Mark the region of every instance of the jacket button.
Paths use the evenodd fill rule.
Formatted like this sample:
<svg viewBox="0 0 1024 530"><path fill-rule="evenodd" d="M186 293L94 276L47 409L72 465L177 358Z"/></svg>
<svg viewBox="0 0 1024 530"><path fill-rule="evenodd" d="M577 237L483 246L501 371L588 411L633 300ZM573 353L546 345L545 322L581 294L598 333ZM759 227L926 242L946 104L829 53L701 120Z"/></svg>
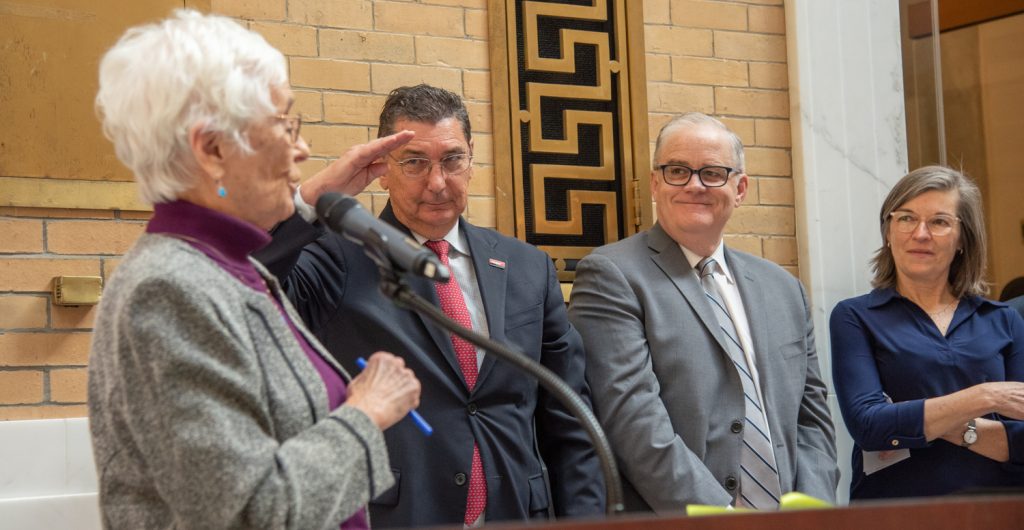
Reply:
<svg viewBox="0 0 1024 530"><path fill-rule="evenodd" d="M454 477L454 481L457 486L463 486L466 482L467 478L465 473L459 472L460 473L456 473Z"/></svg>
<svg viewBox="0 0 1024 530"><path fill-rule="evenodd" d="M736 489L738 484L737 479L733 476L727 476L724 482L724 485L726 489L731 491Z"/></svg>
<svg viewBox="0 0 1024 530"><path fill-rule="evenodd" d="M474 415L476 414L478 409L476 404L471 402L467 406L467 410L470 415Z"/></svg>
<svg viewBox="0 0 1024 530"><path fill-rule="evenodd" d="M899 440L894 439L891 441L891 445L895 447L899 446L900 443Z"/></svg>
<svg viewBox="0 0 1024 530"><path fill-rule="evenodd" d="M743 422L739 420L734 420L731 424L730 428L732 433L740 433L743 429Z"/></svg>

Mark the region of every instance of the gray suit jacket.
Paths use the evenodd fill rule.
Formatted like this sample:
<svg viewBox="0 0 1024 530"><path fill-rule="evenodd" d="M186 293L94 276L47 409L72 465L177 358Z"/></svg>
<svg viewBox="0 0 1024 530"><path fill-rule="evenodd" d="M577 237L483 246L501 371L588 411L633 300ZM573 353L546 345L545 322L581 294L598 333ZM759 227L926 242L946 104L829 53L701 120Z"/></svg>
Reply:
<svg viewBox="0 0 1024 530"><path fill-rule="evenodd" d="M695 274L678 245L656 224L653 229L598 249L579 262L568 315L583 337L587 354L587 380L591 386L595 409L619 460L626 483L627 508L669 512L682 510L689 503L724 505L732 502L737 491L742 434L733 431L733 423L745 417L741 381L724 348L724 337ZM832 502L838 480L834 428L826 403L827 390L820 376L809 310L799 281L772 262L725 248L726 262L734 275L747 312L783 492L797 490Z"/></svg>
<svg viewBox="0 0 1024 530"><path fill-rule="evenodd" d="M187 243L167 236L146 234L125 257L106 288L97 319L89 368L89 412L105 528L334 528L393 482L382 432L361 412L346 405L329 412L326 390L319 375L270 298L247 287ZM303 326L272 277L257 265L297 326L325 360L340 368Z"/></svg>

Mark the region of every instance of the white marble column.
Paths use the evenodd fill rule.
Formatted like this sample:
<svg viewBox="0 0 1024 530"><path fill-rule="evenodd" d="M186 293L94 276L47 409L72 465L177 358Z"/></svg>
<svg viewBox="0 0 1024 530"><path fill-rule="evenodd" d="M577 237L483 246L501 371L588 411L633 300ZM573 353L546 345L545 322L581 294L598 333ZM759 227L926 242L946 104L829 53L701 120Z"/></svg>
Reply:
<svg viewBox="0 0 1024 530"><path fill-rule="evenodd" d="M892 185L907 172L907 151L901 57L899 4L891 0L787 0L785 5L793 144L793 167L796 201L800 272L811 299L822 371L832 389L832 369L827 318L838 301L869 291L871 272L867 262L881 243L878 214L882 202ZM833 395L830 404L839 435L840 484L839 497L842 503L848 498L851 442Z"/></svg>

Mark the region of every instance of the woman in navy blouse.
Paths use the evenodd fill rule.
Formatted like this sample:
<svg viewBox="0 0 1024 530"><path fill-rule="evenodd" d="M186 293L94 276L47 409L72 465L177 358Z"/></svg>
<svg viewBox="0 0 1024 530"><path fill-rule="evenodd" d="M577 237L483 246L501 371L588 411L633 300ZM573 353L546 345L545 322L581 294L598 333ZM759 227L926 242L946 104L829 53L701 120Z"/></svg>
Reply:
<svg viewBox="0 0 1024 530"><path fill-rule="evenodd" d="M983 279L986 255L985 236L979 189L967 177L950 168L933 166L917 169L898 181L881 208L881 233L884 244L872 259L874 291L839 303L832 314L830 323L834 382L843 418L855 442L851 499L940 495L965 490L1024 485L1024 421L1024 347L1024 319L1007 305L982 298L988 289Z"/></svg>

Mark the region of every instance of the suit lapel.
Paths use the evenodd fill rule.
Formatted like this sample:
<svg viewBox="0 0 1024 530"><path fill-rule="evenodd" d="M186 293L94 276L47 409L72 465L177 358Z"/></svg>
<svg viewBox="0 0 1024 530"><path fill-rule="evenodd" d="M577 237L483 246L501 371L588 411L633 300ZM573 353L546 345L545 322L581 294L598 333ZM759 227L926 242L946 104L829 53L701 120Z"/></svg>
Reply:
<svg viewBox="0 0 1024 530"><path fill-rule="evenodd" d="M462 375L462 371L456 356L450 335L433 322L410 310L416 320L420 322L426 333L435 344L449 365L462 387L465 388L465 381ZM441 307L434 283L430 280L420 277L414 277L410 275L405 278L407 284L414 293L427 300L436 307ZM401 230L412 238L412 232L396 218L391 205L389 201L380 215L380 219Z"/></svg>
<svg viewBox="0 0 1024 530"><path fill-rule="evenodd" d="M490 337L501 342L504 337L507 270L489 265L492 258L509 264L509 257L497 248L497 240L489 230L478 228L465 221L460 219L461 228L469 247L485 312ZM480 388L483 381L491 371L495 363L495 355L486 351L478 376L476 388Z"/></svg>
<svg viewBox="0 0 1024 530"><path fill-rule="evenodd" d="M690 265L678 244L666 234L659 224L655 224L649 232L648 245L653 252L651 258L677 288L708 330L715 338L719 345L723 355L728 355L724 335L709 303L695 271Z"/></svg>

